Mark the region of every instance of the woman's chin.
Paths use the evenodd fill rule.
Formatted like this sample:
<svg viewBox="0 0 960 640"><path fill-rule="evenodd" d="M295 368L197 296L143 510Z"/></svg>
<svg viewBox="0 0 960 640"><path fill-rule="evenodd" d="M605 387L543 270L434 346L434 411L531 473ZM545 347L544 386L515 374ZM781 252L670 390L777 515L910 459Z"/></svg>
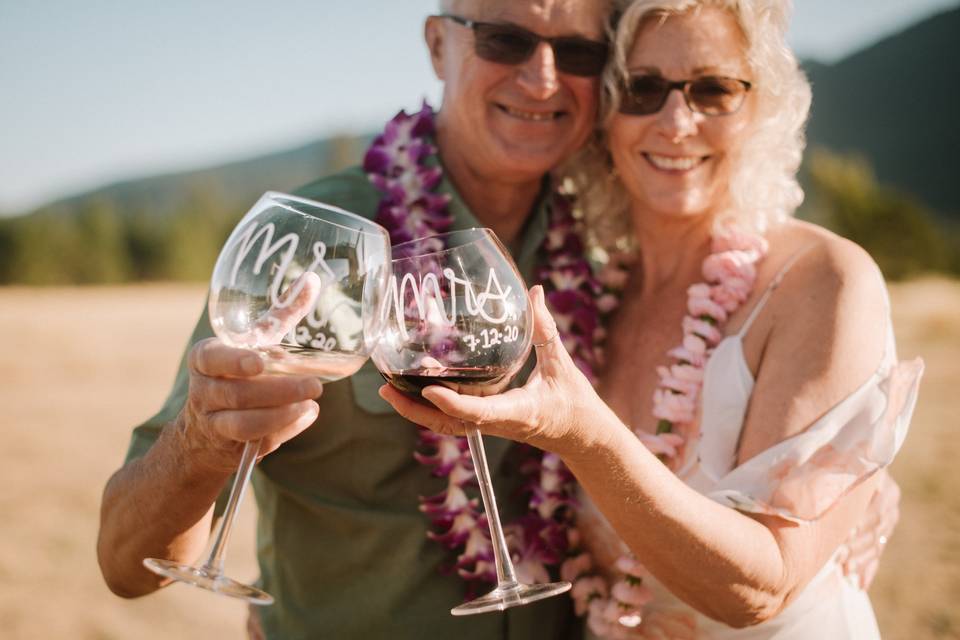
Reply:
<svg viewBox="0 0 960 640"><path fill-rule="evenodd" d="M641 215L653 215L659 218L686 220L709 217L714 207L700 199L677 198L650 202L649 206L641 208Z"/></svg>

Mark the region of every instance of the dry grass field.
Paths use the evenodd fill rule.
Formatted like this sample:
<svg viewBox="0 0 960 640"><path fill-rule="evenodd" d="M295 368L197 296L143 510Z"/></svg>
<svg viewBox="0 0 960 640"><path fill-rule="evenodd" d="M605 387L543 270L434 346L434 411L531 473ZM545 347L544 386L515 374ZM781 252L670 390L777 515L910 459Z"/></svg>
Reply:
<svg viewBox="0 0 960 640"><path fill-rule="evenodd" d="M131 426L158 409L171 382L179 355L203 301L202 287L162 285L114 288L0 289L0 335L7 335L0 353L0 397L3 451L0 486L0 637L21 640L68 638L80 640L243 637L244 607L239 603L177 585L144 599L128 601L114 597L101 582L94 554L100 492L108 476L122 460ZM893 470L904 491L901 524L892 539L872 592L885 638L919 640L960 637L960 437L956 430L960 391L960 283L924 280L891 287L901 357L924 356L927 368L912 432ZM247 504L228 558L228 571L242 579L252 578L256 572L253 554L253 510Z"/></svg>

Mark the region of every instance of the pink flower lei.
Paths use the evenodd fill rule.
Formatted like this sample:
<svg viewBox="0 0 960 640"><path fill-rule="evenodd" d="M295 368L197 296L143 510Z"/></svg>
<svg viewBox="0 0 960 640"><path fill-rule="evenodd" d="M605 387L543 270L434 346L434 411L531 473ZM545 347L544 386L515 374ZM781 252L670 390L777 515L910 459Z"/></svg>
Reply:
<svg viewBox="0 0 960 640"><path fill-rule="evenodd" d="M574 524L576 482L557 455L530 449L522 466L529 511L505 527L519 578L526 582L549 582L549 567L559 567L560 578L574 583L572 594L578 616L588 614L588 624L596 634L606 637L620 637L638 625L650 593L643 585L643 567L631 557L621 558L616 565L624 577L610 588L601 576L592 574L591 556L580 549L580 536ZM720 325L751 293L756 274L755 264L767 250L763 237L732 232L714 238L713 253L704 261L704 275L709 284L696 284L688 291L688 314L683 320L684 343L667 354L677 362L657 369L661 379L655 394L654 416L659 419L656 436L636 428L635 434L652 451L665 459L679 460L684 438L678 431L689 433L707 360L721 337ZM562 342L576 364L595 385L604 357L602 319L618 306L617 292L626 279L615 260L597 278L585 256L570 197L558 190L551 195L548 231L541 250L544 259L535 276L546 292L547 303L557 323ZM440 167L427 167L424 161L438 151L430 142L434 131L434 112L425 102L418 114L397 113L367 151L362 165L372 183L384 194L375 219L389 231L393 244L444 232L452 225L448 196L432 193L443 177ZM436 495L420 498L420 510L428 516L434 528L427 536L457 554L452 567L468 584L468 597L480 583L495 583L496 579L487 525L477 497L469 497L465 489L476 482L465 438L439 435L421 427L416 461L430 468L433 476L447 478L447 488Z"/></svg>

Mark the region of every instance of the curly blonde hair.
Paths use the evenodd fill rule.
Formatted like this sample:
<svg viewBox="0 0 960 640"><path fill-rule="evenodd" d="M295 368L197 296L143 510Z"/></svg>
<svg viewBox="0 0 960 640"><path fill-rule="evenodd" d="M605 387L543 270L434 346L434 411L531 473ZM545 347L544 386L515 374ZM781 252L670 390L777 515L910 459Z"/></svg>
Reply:
<svg viewBox="0 0 960 640"><path fill-rule="evenodd" d="M811 87L785 40L792 4L789 0L618 0L615 7L620 16L611 35L612 56L603 77L604 88L597 130L589 143L560 172L573 183L586 222L589 239L603 248L625 248L630 246L632 238L629 213L630 197L612 169L605 132L619 105L619 92L628 75L626 61L640 27L649 19L663 19L709 6L723 8L734 16L747 42L746 58L752 73L753 91L756 95L755 127L732 159L732 169L726 200L721 206L715 221L717 226L731 223L741 229L761 232L791 216L802 201L803 192L796 178L805 144L804 129L811 102Z"/></svg>

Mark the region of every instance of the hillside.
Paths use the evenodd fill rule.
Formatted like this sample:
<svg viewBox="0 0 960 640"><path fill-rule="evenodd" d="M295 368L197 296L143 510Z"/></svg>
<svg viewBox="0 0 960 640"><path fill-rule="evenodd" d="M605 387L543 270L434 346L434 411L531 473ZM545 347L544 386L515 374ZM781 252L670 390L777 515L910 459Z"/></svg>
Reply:
<svg viewBox="0 0 960 640"><path fill-rule="evenodd" d="M814 100L808 135L810 147L821 146L840 152L860 154L870 161L880 182L910 193L937 211L960 220L960 192L955 184L960 166L956 153L960 143L960 57L956 51L956 34L960 33L960 7L933 16L832 65L813 63L805 66L813 85Z"/></svg>
<svg viewBox="0 0 960 640"><path fill-rule="evenodd" d="M960 57L955 50L955 34L960 33L960 7L928 18L832 65L809 61L804 66L814 86L814 102L808 130L809 146L863 155L875 169L879 182L908 192L939 212L960 216L960 191L954 186L960 165L953 151L960 146L960 126L955 115L960 113ZM287 190L357 161L370 136L344 136L318 140L304 146L224 165L123 182L82 194L40 209L71 210L90 196L112 201L121 210L146 210L160 215L179 208L191 187L200 184L221 194L226 209L241 210L267 189Z"/></svg>
<svg viewBox="0 0 960 640"><path fill-rule="evenodd" d="M46 205L36 211L70 212L81 208L85 202L93 199L110 201L119 212L141 212L162 216L180 210L186 205L191 193L199 189L214 195L223 209L241 212L267 190L288 191L317 178L350 165L356 161L370 138L362 136L335 136L314 141L303 146L213 167L202 168L119 182Z"/></svg>

